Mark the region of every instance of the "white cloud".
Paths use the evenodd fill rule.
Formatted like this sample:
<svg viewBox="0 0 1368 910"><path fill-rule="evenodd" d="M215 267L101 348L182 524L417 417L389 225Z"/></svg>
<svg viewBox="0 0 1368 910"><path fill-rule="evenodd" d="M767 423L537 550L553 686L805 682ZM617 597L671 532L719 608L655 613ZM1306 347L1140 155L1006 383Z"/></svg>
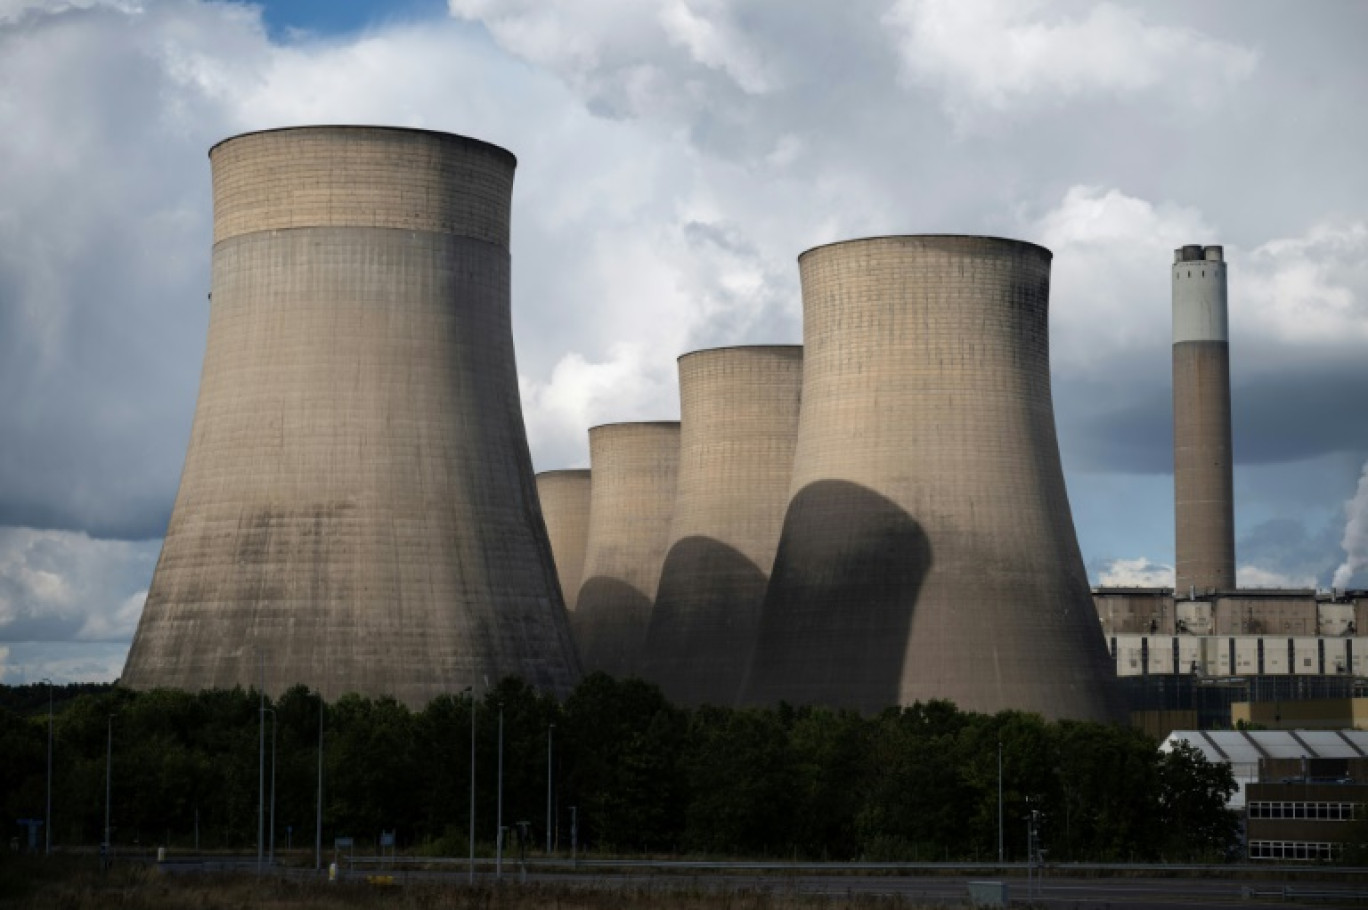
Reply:
<svg viewBox="0 0 1368 910"><path fill-rule="evenodd" d="M150 574L159 548L159 541L136 542L95 539L83 533L0 527L0 641L15 642L109 641L128 642L136 627Z"/></svg>
<svg viewBox="0 0 1368 910"><path fill-rule="evenodd" d="M1118 357L1134 351L1166 350L1172 339L1169 266L1174 248L1217 235L1197 209L1135 198L1116 188L1078 185L1068 188L1058 205L1024 228L1027 236L1052 250L1052 364L1059 373L1096 372L1115 365Z"/></svg>
<svg viewBox="0 0 1368 910"><path fill-rule="evenodd" d="M1355 496L1344 504L1346 522L1341 545L1346 553L1346 557L1333 574L1332 586L1343 589L1348 587L1368 569L1368 463L1365 463Z"/></svg>
<svg viewBox="0 0 1368 910"><path fill-rule="evenodd" d="M1190 28L1148 24L1139 11L1106 1L1092 6L1081 18L1058 14L1043 0L897 0L883 20L898 35L904 77L910 84L934 88L943 94L945 106L963 128L984 110L1000 113L1050 106L1078 98L1124 96L1164 86L1166 97L1177 104L1209 100L1250 75L1257 61L1257 53L1201 34Z"/></svg>
<svg viewBox="0 0 1368 910"><path fill-rule="evenodd" d="M1101 587L1173 587L1175 576L1173 567L1152 562L1146 557L1114 559L1108 562L1099 574L1098 582Z"/></svg>
<svg viewBox="0 0 1368 910"><path fill-rule="evenodd" d="M1346 223L1317 223L1300 236L1275 238L1257 247L1230 274L1233 330L1274 339L1285 348L1304 351L1315 346L1352 347L1360 351L1368 338L1368 223L1357 221Z"/></svg>
<svg viewBox="0 0 1368 910"><path fill-rule="evenodd" d="M729 4L723 0L669 0L660 12L660 21L670 42L685 47L694 61L706 67L727 73L742 90L750 94L764 94L776 88L776 77L771 73L743 33L728 16Z"/></svg>
<svg viewBox="0 0 1368 910"><path fill-rule="evenodd" d="M664 57L668 59L670 48L655 4L610 0L448 0L452 16L482 21L502 47L514 54L556 73L603 111L615 115L630 116L672 103L678 86L666 76Z"/></svg>
<svg viewBox="0 0 1368 910"><path fill-rule="evenodd" d="M1279 588L1283 589L1292 588L1296 589L1317 588L1317 578L1310 574L1303 575L1289 574L1252 565L1239 565L1236 570L1237 584L1240 588Z"/></svg>

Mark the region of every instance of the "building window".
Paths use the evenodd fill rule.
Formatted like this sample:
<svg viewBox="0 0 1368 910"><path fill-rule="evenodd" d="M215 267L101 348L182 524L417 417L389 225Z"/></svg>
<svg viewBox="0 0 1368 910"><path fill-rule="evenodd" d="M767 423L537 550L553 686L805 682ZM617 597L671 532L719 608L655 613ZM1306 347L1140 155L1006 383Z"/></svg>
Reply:
<svg viewBox="0 0 1368 910"><path fill-rule="evenodd" d="M1247 804L1247 816L1252 819L1296 819L1338 821L1350 821L1364 816L1365 812L1363 804L1344 802L1294 802L1272 801L1253 801Z"/></svg>
<svg viewBox="0 0 1368 910"><path fill-rule="evenodd" d="M1338 845L1326 842L1268 841L1249 841L1248 849L1250 860L1283 860L1310 861L1327 861L1333 859Z"/></svg>

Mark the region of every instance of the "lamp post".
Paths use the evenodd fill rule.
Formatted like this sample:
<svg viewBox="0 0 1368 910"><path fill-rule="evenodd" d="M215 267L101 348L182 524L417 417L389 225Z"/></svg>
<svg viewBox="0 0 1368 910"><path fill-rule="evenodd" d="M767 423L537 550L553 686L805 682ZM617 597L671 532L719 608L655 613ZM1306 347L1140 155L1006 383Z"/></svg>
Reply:
<svg viewBox="0 0 1368 910"><path fill-rule="evenodd" d="M998 861L1000 865L1004 863L1003 815L1003 756L1002 743L999 738L998 743L998 832Z"/></svg>
<svg viewBox="0 0 1368 910"><path fill-rule="evenodd" d="M321 691L319 697L320 705L319 718L317 793L316 817L315 872L321 871L322 819L323 795L324 741L324 726L325 704Z"/></svg>
<svg viewBox="0 0 1368 910"><path fill-rule="evenodd" d="M553 740L555 727L555 723L550 723L548 729L547 776L546 839L546 852L549 857L552 851L552 835L553 831L552 820L553 772L552 758L553 754Z"/></svg>
<svg viewBox="0 0 1368 910"><path fill-rule="evenodd" d="M473 885L475 878L475 815L476 793L475 779L476 767L476 696L474 682L468 689L470 694L471 712L470 757L469 838L469 883Z"/></svg>
<svg viewBox="0 0 1368 910"><path fill-rule="evenodd" d="M257 872L259 876L262 872L265 816L264 809L265 787L265 738L264 729L265 707L264 684L259 694L259 794L258 809Z"/></svg>
<svg viewBox="0 0 1368 910"><path fill-rule="evenodd" d="M503 832L502 819L503 797L503 705L500 701L499 706L498 733L498 759L497 782L496 857L496 880L501 880L502 864L502 840Z"/></svg>
<svg viewBox="0 0 1368 910"><path fill-rule="evenodd" d="M274 866L274 848L276 827L275 822L276 790L276 758L277 752L278 718L277 711L271 707L264 710L272 715L271 765L270 808L270 827L268 839L267 865Z"/></svg>
<svg viewBox="0 0 1368 910"><path fill-rule="evenodd" d="M49 720L47 762L46 809L44 826L45 830L45 856L50 856L51 850L51 806L52 784L53 742L53 684L50 678L45 678L49 693Z"/></svg>
<svg viewBox="0 0 1368 910"><path fill-rule="evenodd" d="M110 849L111 839L110 813L112 782L112 721L115 714L108 714L106 777L106 789L104 835L104 846L107 853Z"/></svg>
<svg viewBox="0 0 1368 910"><path fill-rule="evenodd" d="M264 830L266 816L265 807L265 735L264 720L267 713L272 715L271 787L270 826L268 862L273 863L275 827L274 823L275 801L275 781L277 718L275 709L265 707L263 691L259 710L260 714L259 800L258 813L259 818L258 831L258 855L257 870L259 875L262 871L263 849L266 845Z"/></svg>

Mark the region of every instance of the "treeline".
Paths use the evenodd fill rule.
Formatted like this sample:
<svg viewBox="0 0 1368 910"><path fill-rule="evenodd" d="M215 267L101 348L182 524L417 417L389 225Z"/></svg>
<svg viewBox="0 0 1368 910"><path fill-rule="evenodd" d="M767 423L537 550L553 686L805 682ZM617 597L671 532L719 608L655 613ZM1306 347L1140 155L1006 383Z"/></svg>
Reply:
<svg viewBox="0 0 1368 910"><path fill-rule="evenodd" d="M579 850L850 860L989 860L997 857L999 757L1001 743L1004 845L1009 862L1026 858L1027 817L1037 812L1039 835L1050 861L1220 860L1236 832L1236 818L1223 806L1234 785L1228 766L1209 764L1193 749L1160 754L1153 741L1134 729L1080 722L1048 722L1027 713L973 714L941 701L888 710L874 717L822 709L683 709L669 704L654 685L594 674L561 703L508 678L475 704L476 826L479 851L491 853L495 828L500 714L503 726L503 819L510 828L526 820L534 849L545 848L549 735L553 828L557 849L569 852L573 811ZM55 846L99 843L104 825L107 746L112 729L110 820L114 845L256 849L260 699L250 691L135 692L118 688L77 694L57 690L52 807ZM265 717L268 803L275 728L276 849L314 842L320 713L323 709L324 844L344 835L371 850L381 831L396 831L401 850L460 856L468 850L472 708L470 695L438 698L416 713L392 700L347 696L328 706L302 686L270 702ZM47 691L40 685L0 693L0 808L6 820L44 817L47 756Z"/></svg>

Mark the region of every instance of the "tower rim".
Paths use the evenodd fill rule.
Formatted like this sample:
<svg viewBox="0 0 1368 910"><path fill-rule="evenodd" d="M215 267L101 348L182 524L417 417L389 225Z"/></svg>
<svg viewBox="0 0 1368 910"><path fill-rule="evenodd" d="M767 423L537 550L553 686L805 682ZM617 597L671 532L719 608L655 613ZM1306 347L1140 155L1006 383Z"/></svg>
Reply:
<svg viewBox="0 0 1368 910"><path fill-rule="evenodd" d="M622 427L670 427L677 428L681 425L679 420L660 419L660 420L628 421L618 421L599 424L589 427L589 432Z"/></svg>
<svg viewBox="0 0 1368 910"><path fill-rule="evenodd" d="M590 468L557 468L534 473L534 477L539 478L555 476L565 476L588 477L592 473Z"/></svg>
<svg viewBox="0 0 1368 910"><path fill-rule="evenodd" d="M950 233L916 233L914 234L881 234L835 241L810 247L798 255L797 259L800 263L804 258L816 252L836 247L861 244L873 241L900 240L963 240L984 241L1032 248L1044 254L1047 260L1052 260L1053 252L1045 246L1030 241L993 235Z"/></svg>
<svg viewBox="0 0 1368 910"><path fill-rule="evenodd" d="M694 350L683 353L676 358L676 362L681 362L688 358L708 354L713 354L732 351L770 351L786 353L791 353L795 351L802 352L803 344L776 344L730 345L724 345Z"/></svg>
<svg viewBox="0 0 1368 910"><path fill-rule="evenodd" d="M487 151L505 159L510 166L516 168L517 158L511 151L493 143L465 135L434 129L376 124L301 124L250 130L228 136L213 144L207 152L211 161L215 153L220 147L240 139L272 133L297 132L354 132L377 131L431 136L444 140L454 140L458 143Z"/></svg>

